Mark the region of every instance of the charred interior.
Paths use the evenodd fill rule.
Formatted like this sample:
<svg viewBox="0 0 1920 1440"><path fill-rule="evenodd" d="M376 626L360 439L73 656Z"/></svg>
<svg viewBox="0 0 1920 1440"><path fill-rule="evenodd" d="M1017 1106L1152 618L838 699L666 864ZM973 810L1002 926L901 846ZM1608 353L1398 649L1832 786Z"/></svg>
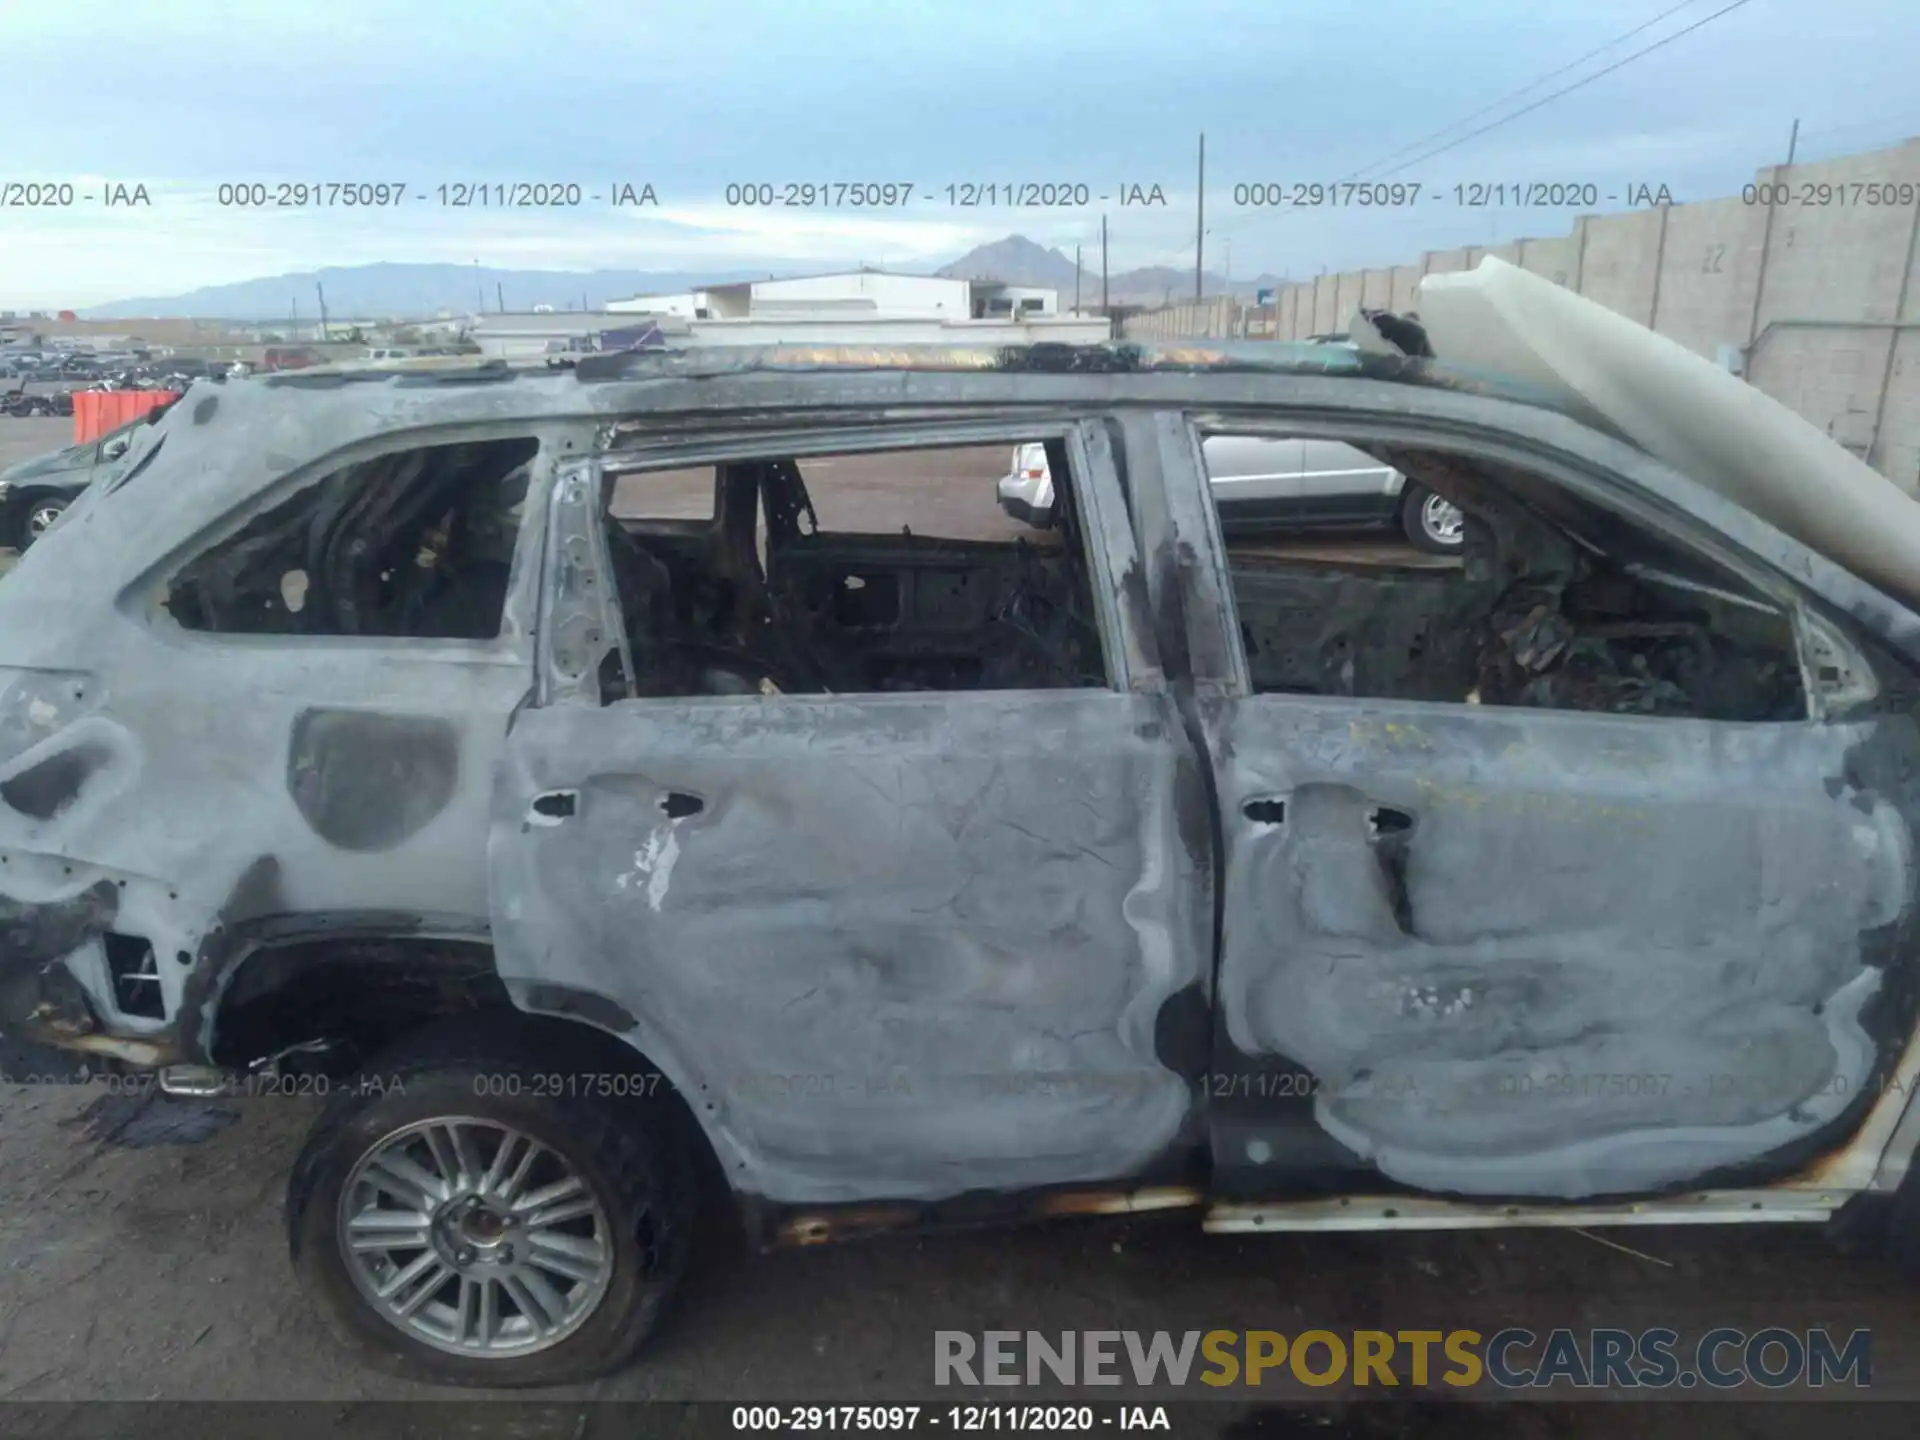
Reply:
<svg viewBox="0 0 1920 1440"><path fill-rule="evenodd" d="M1685 552L1588 507L1540 478L1491 461L1380 444L1360 447L1467 512L1466 545L1458 563L1421 565L1305 557L1237 530L1228 554L1242 637L1255 691L1754 720L1802 719L1807 707L1790 617ZM711 513L704 519L608 518L609 544L635 673L627 679L610 658L605 697L1101 687L1107 680L1085 541L1071 483L1059 483L1051 529L1005 540L822 527L804 470L822 461L769 456L714 467ZM181 568L165 601L183 627L233 633L488 638L498 633L536 441L523 439L418 447L348 465L303 488ZM1070 454L1060 440L1045 442L1050 473L1066 481ZM921 451L892 455L909 476Z"/></svg>
<svg viewBox="0 0 1920 1440"><path fill-rule="evenodd" d="M1062 505L1057 533L1003 541L914 533L878 534L822 529L799 460L773 457L719 465L710 521L609 519L609 542L634 668L631 693L644 696L1026 689L1104 686L1107 680L1084 538L1070 498ZM1067 475L1067 447L1048 442L1053 474ZM911 474L915 452L898 452L899 467ZM605 688L609 700L627 692L617 682Z"/></svg>
<svg viewBox="0 0 1920 1440"><path fill-rule="evenodd" d="M1231 577L1253 687L1257 692L1400 699L1753 721L1802 720L1808 713L1791 617L1690 555L1592 511L1546 481L1494 462L1372 445L1362 447L1466 510L1466 544L1459 562L1422 566L1302 559L1256 541L1229 546Z"/></svg>
<svg viewBox="0 0 1920 1440"><path fill-rule="evenodd" d="M174 576L164 603L179 624L189 629L230 633L486 639L499 634L515 542L537 440L510 439L421 447L384 454L338 469L257 516L234 535L199 555Z"/></svg>

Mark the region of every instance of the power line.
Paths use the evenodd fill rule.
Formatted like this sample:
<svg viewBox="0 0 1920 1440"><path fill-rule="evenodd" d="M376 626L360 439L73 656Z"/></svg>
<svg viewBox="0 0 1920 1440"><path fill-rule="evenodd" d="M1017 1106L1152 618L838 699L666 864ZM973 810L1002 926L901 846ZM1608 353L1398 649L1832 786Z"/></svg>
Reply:
<svg viewBox="0 0 1920 1440"><path fill-rule="evenodd" d="M1550 93L1524 107L1421 154L1374 177L1376 181L1395 175L1466 143L1588 85L1746 5L1751 0L1735 1L1575 82ZM1674 14L1693 0L1684 0L1682 5L1675 6L1587 55L1547 75L1427 137L1433 139L1531 89ZM1251 217L1279 218L1304 211L1249 209L1225 216L1216 222L1215 229ZM1406 153L1406 148L1353 174L1362 174Z"/></svg>
<svg viewBox="0 0 1920 1440"><path fill-rule="evenodd" d="M1681 2L1587 53L1470 113L1401 149L1340 178L1340 183L1359 179L1368 172L1389 163L1534 90L1544 83L1572 70L1693 4L1697 0L1681 0Z"/></svg>
<svg viewBox="0 0 1920 1440"><path fill-rule="evenodd" d="M1401 172L1500 127L1597 80L1748 4L1751 0L1733 0L1730 4L1671 34L1572 84L1550 93L1537 101L1374 177L1379 180Z"/></svg>
<svg viewBox="0 0 1920 1440"><path fill-rule="evenodd" d="M1583 87L1747 4L1750 0L1735 0L1730 4L1675 32L1634 52L1580 80L1550 93L1535 102L1421 154L1413 159L1375 176L1376 181L1401 172L1536 110L1556 99ZM1256 208L1231 213L1216 220L1215 229L1249 218L1279 219L1320 212L1309 207L1271 210ZM1494 103L1501 104L1578 64L1674 13L1679 7L1674 7L1586 56ZM1353 174L1363 174L1406 153L1404 148L1385 159L1366 166ZM1429 136L1429 140L1446 133L1473 116L1468 116Z"/></svg>

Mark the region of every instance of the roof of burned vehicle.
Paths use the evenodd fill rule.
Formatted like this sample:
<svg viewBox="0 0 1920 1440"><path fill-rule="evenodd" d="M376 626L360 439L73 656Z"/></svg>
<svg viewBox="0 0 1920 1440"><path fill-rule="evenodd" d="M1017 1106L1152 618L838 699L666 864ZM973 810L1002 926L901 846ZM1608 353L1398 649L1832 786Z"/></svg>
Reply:
<svg viewBox="0 0 1920 1440"><path fill-rule="evenodd" d="M395 362L348 362L260 376L253 383L298 391L380 381L409 388L568 377L578 384L708 379L737 376L866 373L1035 375L1322 376L1368 378L1488 395L1551 409L1562 408L1549 393L1508 377L1406 356L1371 353L1322 343L1241 341L1176 345L1035 343L1017 346L912 345L892 346L777 345L601 352L556 365L539 356L520 361L466 356ZM832 403L824 393L800 389L792 397L797 406Z"/></svg>
<svg viewBox="0 0 1920 1440"><path fill-rule="evenodd" d="M310 369L234 379L197 379L151 428L152 444L136 445L124 476L86 492L95 502L63 524L143 555L197 542L238 505L328 466L395 446L546 434L556 456L604 453L622 422L655 421L657 442L668 447L714 429L789 430L814 424L860 428L956 423L996 427L1026 412L1064 414L1114 406L1227 412L1281 407L1369 412L1439 409L1443 425L1495 419L1461 414L1460 406L1507 406L1507 421L1567 422L1535 393L1419 360L1324 345L1245 343L1202 347L1032 345L1025 347L714 347L677 351L601 352L568 367L448 356L429 366Z"/></svg>

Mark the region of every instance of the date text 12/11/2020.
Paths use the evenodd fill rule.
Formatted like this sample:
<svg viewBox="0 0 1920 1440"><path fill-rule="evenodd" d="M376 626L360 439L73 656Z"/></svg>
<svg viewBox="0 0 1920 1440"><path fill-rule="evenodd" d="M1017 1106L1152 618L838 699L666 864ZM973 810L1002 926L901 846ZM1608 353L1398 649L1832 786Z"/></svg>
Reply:
<svg viewBox="0 0 1920 1440"><path fill-rule="evenodd" d="M1268 181L1237 183L1230 188L1231 203L1249 210L1354 208L1361 209L1397 209L1439 204L1470 208L1534 208L1592 210L1606 204L1645 209L1678 203L1668 184L1653 182L1612 183L1604 186L1596 181L1496 181L1468 181L1447 186L1431 186L1421 182Z"/></svg>
<svg viewBox="0 0 1920 1440"><path fill-rule="evenodd" d="M919 1405L847 1405L803 1404L735 1405L731 1411L732 1431L784 1434L809 1433L870 1433L911 1434L919 1431L1065 1433L1090 1433L1098 1429L1172 1432L1175 1428L1165 1405L1093 1405L975 1404L938 1407Z"/></svg>
<svg viewBox="0 0 1920 1440"><path fill-rule="evenodd" d="M655 187L649 182L617 181L596 185L564 180L524 182L443 182L423 189L403 181L315 181L221 183L214 200L222 209L396 209L410 201L451 209L574 209L593 204L618 208L659 207L660 201Z"/></svg>
<svg viewBox="0 0 1920 1440"><path fill-rule="evenodd" d="M392 179L319 179L222 182L210 196L220 209L240 211L325 210L389 211L415 206L444 210L562 210L660 208L664 202L657 184L646 180L441 181L430 185ZM873 211L911 208L1073 210L1099 207L1172 209L1191 201L1157 182L1019 181L979 180L932 185L903 181L747 181L725 184L718 198L727 208ZM1605 205L1650 208L1678 203L1668 184L1647 182L1601 184L1593 181L1470 181L1441 187L1413 182L1262 181L1236 182L1226 189L1232 205L1248 212L1341 209L1404 209L1419 205L1489 208L1593 210ZM86 205L146 209L195 196L123 182L87 185L54 179L0 181L0 209L65 210ZM1920 189L1913 184L1747 187L1742 199L1749 205L1901 205L1913 203Z"/></svg>

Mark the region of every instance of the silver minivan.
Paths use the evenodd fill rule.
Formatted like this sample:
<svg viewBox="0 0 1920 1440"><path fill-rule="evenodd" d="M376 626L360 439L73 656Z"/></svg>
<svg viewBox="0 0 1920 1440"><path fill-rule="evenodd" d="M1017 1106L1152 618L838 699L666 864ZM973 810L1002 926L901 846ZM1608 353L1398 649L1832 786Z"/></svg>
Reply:
<svg viewBox="0 0 1920 1440"><path fill-rule="evenodd" d="M1432 553L1458 553L1464 541L1463 519L1458 507L1362 451L1338 441L1217 435L1206 438L1203 449L1211 488L1224 529L1231 533L1396 525L1413 545ZM1016 446L1008 472L998 483L1001 508L1016 518L1044 529L1052 521L1053 485L1041 444Z"/></svg>

